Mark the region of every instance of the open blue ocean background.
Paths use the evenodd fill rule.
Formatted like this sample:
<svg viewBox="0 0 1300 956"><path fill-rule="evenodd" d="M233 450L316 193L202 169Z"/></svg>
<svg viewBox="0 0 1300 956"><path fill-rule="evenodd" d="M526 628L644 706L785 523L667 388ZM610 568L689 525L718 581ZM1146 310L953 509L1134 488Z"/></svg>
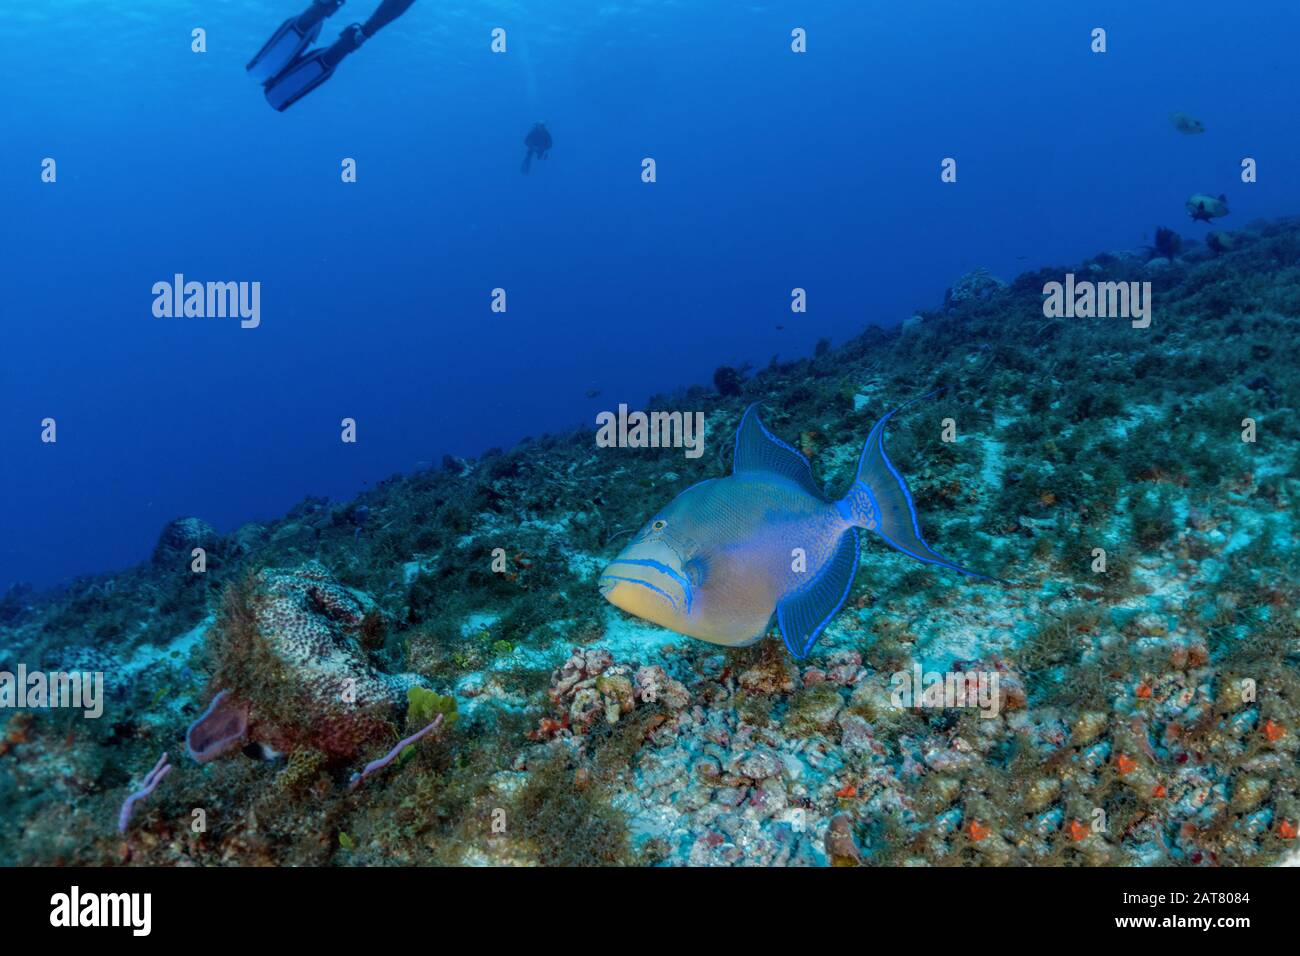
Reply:
<svg viewBox="0 0 1300 956"><path fill-rule="evenodd" d="M0 353L0 591L20 579L41 586L145 559L166 520L195 514L227 532L245 521L278 515L307 494L344 498L385 477L577 424L591 425L596 412L710 378L716 366L795 356L936 305L956 277L980 265L1001 276L1149 242L1158 224L1203 237L1182 209L1190 193L1228 194L1231 227L1300 209L1295 70L1300 7L1291 2L924 3L420 1L345 62L331 81L281 116L269 108L243 66L275 27L306 1L11 0L0 7L4 316ZM260 281L262 325L245 331L232 319L153 318L151 286L178 273L197 281ZM551 157L521 176L522 138L536 120L547 120L555 140ZM326 42L375 6L352 0L324 26ZM1205 135L1181 136L1167 119L1177 109L1203 120ZM1246 155L1259 161L1259 183L1242 185L1238 167ZM790 313L790 290L808 289L808 313ZM958 183L939 182L942 158L958 159ZM1108 53L1090 53L1090 29L1107 29ZM57 419L58 444L41 444L40 421ZM489 52L492 28L507 29L507 54ZM339 441L342 418L357 419L359 442ZM808 53L790 52L792 28L808 30ZM508 313L489 310L492 288L507 289ZM343 158L356 158L359 183L340 182ZM43 158L57 160L58 184L40 182ZM207 53L190 52L193 28L207 30ZM658 182L641 182L642 158L656 159Z"/></svg>

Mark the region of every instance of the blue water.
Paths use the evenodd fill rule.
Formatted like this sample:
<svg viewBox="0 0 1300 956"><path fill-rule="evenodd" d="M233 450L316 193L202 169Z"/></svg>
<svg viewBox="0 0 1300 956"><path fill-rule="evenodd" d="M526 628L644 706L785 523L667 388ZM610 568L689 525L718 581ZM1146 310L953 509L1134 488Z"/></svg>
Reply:
<svg viewBox="0 0 1300 956"><path fill-rule="evenodd" d="M422 0L345 62L330 82L282 115L270 110L243 66L274 27L304 1L8 0L0 11L4 343L0 363L0 590L18 579L42 585L143 560L167 519L196 514L226 532L249 520L278 515L306 494L346 497L384 477L576 424L591 424L595 412L710 378L717 365L807 354L820 337L838 341L938 304L954 278L981 264L1002 276L1147 242L1158 223L1203 236L1182 209L1191 192L1229 195L1228 229L1300 208L1294 53L1300 10L1294 2L1069 3L783 3ZM191 280L261 282L261 327L242 330L234 319L154 318L152 285L179 272ZM522 138L535 120L550 123L552 155L521 176ZM376 4L351 0L323 31L327 41ZM1167 119L1180 109L1206 123L1204 136L1182 136ZM1239 182L1243 156L1258 159L1259 183ZM1090 29L1108 29L1108 53L1090 53ZM958 183L940 183L940 159L958 159ZM790 313L790 289L808 289L808 313ZM791 28L808 30L808 53L790 52ZM489 52L492 28L507 29L507 54ZM342 418L357 419L359 442L340 442ZM490 312L492 288L507 289L508 313ZM359 182L340 182L343 158L356 158ZM39 441L44 417L57 420L57 444ZM43 158L57 160L58 183L40 182ZM658 182L640 182L642 158L656 159ZM190 52L193 28L207 30L207 53Z"/></svg>

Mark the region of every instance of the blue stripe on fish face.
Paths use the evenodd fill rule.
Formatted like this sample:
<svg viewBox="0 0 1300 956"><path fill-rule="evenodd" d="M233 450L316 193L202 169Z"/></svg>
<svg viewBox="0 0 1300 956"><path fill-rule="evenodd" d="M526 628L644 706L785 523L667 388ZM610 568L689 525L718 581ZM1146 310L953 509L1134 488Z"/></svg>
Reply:
<svg viewBox="0 0 1300 956"><path fill-rule="evenodd" d="M678 607L676 599L667 592L644 580L640 579L608 574L602 574L600 579L602 590L607 593L609 589L604 587L604 582L608 581L615 582L622 582L641 586L657 593L668 599L674 608Z"/></svg>
<svg viewBox="0 0 1300 956"><path fill-rule="evenodd" d="M692 586L689 580L682 574L664 563L650 559L619 558L612 562L610 567L617 565L637 565L651 568L674 579L681 587L683 593L686 613L690 613L693 597ZM635 581L635 579L626 578L620 580Z"/></svg>

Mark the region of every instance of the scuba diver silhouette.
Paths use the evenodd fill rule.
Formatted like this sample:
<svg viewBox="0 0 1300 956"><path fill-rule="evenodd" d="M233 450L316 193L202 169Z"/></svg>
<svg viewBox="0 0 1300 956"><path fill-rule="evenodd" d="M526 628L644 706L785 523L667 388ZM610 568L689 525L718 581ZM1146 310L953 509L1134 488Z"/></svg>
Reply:
<svg viewBox="0 0 1300 956"><path fill-rule="evenodd" d="M545 159L548 152L552 146L552 138L544 122L537 122L524 139L526 151L522 166L522 173L526 175L529 173L532 159L535 155L538 159Z"/></svg>
<svg viewBox="0 0 1300 956"><path fill-rule="evenodd" d="M339 63L383 27L405 12L415 0L383 0L365 24L354 23L345 28L332 46L305 52L318 37L324 20L335 13L346 0L313 0L303 13L284 22L245 68L263 85L267 101L278 111L283 111L330 78Z"/></svg>

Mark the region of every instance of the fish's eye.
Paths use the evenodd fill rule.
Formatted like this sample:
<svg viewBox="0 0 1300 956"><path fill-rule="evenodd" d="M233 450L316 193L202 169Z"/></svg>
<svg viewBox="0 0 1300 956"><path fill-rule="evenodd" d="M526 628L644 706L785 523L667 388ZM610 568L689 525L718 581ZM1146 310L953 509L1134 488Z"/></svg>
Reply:
<svg viewBox="0 0 1300 956"><path fill-rule="evenodd" d="M667 527L667 522L661 518L652 523L651 528L655 531L661 531Z"/></svg>

